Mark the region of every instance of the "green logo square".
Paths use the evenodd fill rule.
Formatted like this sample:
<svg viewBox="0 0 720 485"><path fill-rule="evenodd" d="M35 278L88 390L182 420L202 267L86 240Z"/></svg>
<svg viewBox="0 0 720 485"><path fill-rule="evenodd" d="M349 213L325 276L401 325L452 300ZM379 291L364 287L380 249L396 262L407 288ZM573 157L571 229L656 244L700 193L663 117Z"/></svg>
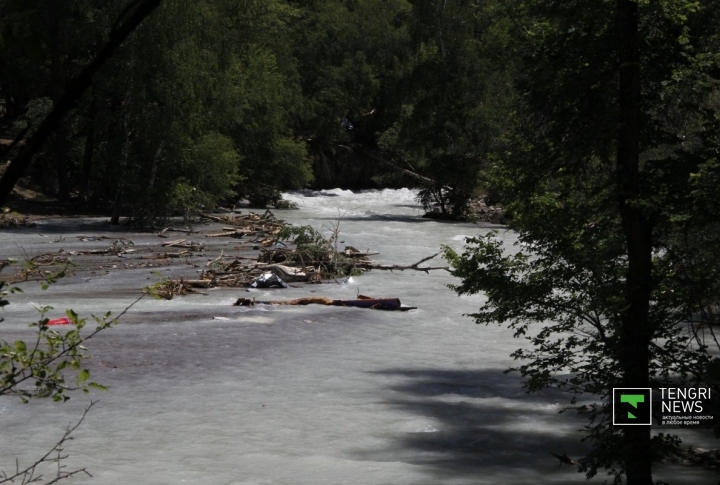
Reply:
<svg viewBox="0 0 720 485"><path fill-rule="evenodd" d="M652 425L652 388L613 388L613 425L619 425L623 426L634 425Z"/></svg>

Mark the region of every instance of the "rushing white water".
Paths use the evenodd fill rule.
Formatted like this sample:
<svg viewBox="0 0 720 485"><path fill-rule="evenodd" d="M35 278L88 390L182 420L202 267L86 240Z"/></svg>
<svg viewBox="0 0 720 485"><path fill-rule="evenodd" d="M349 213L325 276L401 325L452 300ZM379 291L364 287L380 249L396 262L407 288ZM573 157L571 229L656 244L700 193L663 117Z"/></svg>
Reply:
<svg viewBox="0 0 720 485"><path fill-rule="evenodd" d="M25 405L10 397L0 397L0 469L13 470L15 457L26 463L47 450L92 399L99 400L66 448L68 468L86 467L95 477L77 476L74 483L111 484L403 484L583 484L584 476L552 459L548 451L579 457L587 450L578 431L584 422L571 414L557 414L568 401L565 395L549 391L527 396L518 376L502 374L513 363L508 354L521 345L504 327L479 327L463 314L475 311L484 302L481 295L458 297L447 286L454 279L446 272L372 272L345 282L281 290L260 290L251 294L261 299L314 295L348 299L360 294L396 298L420 309L405 313L331 307L237 308L228 305L245 291L220 289L163 302L142 300L119 325L90 342L92 378L110 387L110 391L75 396L65 405L38 400ZM423 220L411 190L388 190L359 193L337 190L286 195L302 207L296 211L278 211L278 217L329 232L339 225L340 241L362 250L381 251L376 261L409 265L438 251L443 243L461 249L465 237L488 232L490 227ZM118 311L132 301L137 289L156 278L148 268L115 272L111 268L59 282L48 294L29 285L3 313L2 336L7 339L28 337L25 325L35 314L30 302L49 303L59 308L71 307L83 314ZM108 227L87 219L64 231L50 223L37 229L0 232L1 256L41 253L50 240L92 231L107 233ZM675 466L658 470L658 478L689 484L714 483L708 472ZM512 245L515 235L501 228L498 237Z"/></svg>

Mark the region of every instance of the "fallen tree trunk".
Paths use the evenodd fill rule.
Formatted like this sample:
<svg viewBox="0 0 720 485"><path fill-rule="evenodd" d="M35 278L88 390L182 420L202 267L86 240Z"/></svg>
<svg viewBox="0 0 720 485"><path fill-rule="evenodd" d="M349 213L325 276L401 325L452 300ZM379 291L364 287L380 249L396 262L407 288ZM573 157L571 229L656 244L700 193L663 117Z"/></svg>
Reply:
<svg viewBox="0 0 720 485"><path fill-rule="evenodd" d="M398 298L373 298L362 295L358 295L358 300L335 300L325 297L306 297L289 300L281 300L259 301L243 298L239 298L232 306L253 306L259 304L302 306L312 304L316 304L328 306L335 306L354 307L370 309L409 311L417 307L403 306Z"/></svg>
<svg viewBox="0 0 720 485"><path fill-rule="evenodd" d="M189 280L183 279L180 282L191 287L210 288L214 286L214 279Z"/></svg>

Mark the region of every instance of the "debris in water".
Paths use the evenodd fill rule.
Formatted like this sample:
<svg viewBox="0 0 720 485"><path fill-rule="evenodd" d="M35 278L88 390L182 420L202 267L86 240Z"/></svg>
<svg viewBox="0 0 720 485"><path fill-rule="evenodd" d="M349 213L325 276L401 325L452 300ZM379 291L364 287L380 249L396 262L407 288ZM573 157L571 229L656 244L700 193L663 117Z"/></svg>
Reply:
<svg viewBox="0 0 720 485"><path fill-rule="evenodd" d="M417 307L402 305L398 298L375 298L362 295L358 295L357 300L335 300L325 297L306 297L289 300L256 301L255 299L239 298L232 306L253 306L257 304L286 305L299 305L318 304L328 306L342 306L384 310L394 310L405 311L417 309Z"/></svg>
<svg viewBox="0 0 720 485"><path fill-rule="evenodd" d="M250 285L251 288L287 288L288 286L284 281L275 274L271 272L266 272L252 282Z"/></svg>
<svg viewBox="0 0 720 485"><path fill-rule="evenodd" d="M62 317L60 318L52 319L47 322L48 327L49 326L62 325L69 325L73 323L71 319L67 317Z"/></svg>

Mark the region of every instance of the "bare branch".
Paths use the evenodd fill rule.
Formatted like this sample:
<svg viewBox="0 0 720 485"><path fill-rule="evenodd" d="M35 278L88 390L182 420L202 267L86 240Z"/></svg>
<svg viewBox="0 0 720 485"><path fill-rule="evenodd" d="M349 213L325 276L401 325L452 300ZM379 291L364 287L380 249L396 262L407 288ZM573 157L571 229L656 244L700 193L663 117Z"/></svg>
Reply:
<svg viewBox="0 0 720 485"><path fill-rule="evenodd" d="M49 451L39 458L31 465L21 470L18 460L16 458L16 469L14 474L10 476L4 472L0 472L0 484L9 483L14 483L16 479L20 479L22 485L39 482L42 478L42 475L34 476L38 466L44 463L57 463L58 468L56 476L44 484L47 485L53 484L70 477L82 473L92 476L85 468L75 470L68 472L63 471L62 460L66 459L69 455L64 455L63 452L65 443L72 439L72 435L78 427L82 424L90 410L97 401L92 401L85 409L79 420L73 425L69 424L65 432L55 445ZM53 458L50 457L54 454L58 455Z"/></svg>

